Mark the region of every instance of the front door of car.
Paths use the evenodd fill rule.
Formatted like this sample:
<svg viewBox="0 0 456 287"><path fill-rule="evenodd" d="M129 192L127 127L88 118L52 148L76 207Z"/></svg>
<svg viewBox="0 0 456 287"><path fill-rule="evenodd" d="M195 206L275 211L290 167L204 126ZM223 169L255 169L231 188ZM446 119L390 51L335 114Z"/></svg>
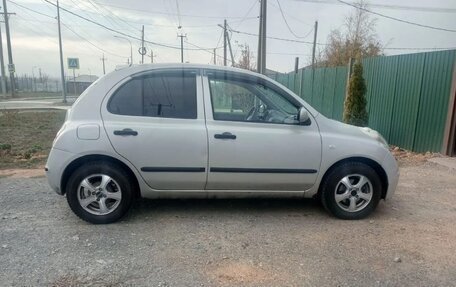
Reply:
<svg viewBox="0 0 456 287"><path fill-rule="evenodd" d="M211 190L248 190L301 191L308 189L315 183L320 165L321 157L321 141L318 126L312 117L309 125L300 125L297 120L298 111L301 105L296 99L269 81L255 76L248 76L231 72L206 71L203 78L206 115L206 124L208 132L209 152L209 171L206 189Z"/></svg>
<svg viewBox="0 0 456 287"><path fill-rule="evenodd" d="M116 152L134 165L151 188L159 190L203 190L206 183L207 153L207 134L205 124L203 103L201 93L202 88L201 79L197 70L160 70L137 76L127 80L117 87L114 92L106 97L102 106L102 114L105 130Z"/></svg>

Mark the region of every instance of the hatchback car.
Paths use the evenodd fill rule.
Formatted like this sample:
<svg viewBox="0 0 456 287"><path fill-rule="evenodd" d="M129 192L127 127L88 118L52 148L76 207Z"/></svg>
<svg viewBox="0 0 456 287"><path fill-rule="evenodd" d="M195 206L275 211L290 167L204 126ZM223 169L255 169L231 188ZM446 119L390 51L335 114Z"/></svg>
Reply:
<svg viewBox="0 0 456 287"><path fill-rule="evenodd" d="M361 219L370 214L376 207L380 200L390 198L394 193L399 177L397 164L381 134L368 128L359 128L326 118L287 88L263 75L235 68L185 64L131 66L115 71L97 80L79 97L68 112L65 122L55 138L46 166L47 177L52 188L60 195L65 195L71 208L80 218L93 223L110 223L118 220L128 211L134 198L196 197L205 198L274 196L318 198L330 213L341 219Z"/></svg>

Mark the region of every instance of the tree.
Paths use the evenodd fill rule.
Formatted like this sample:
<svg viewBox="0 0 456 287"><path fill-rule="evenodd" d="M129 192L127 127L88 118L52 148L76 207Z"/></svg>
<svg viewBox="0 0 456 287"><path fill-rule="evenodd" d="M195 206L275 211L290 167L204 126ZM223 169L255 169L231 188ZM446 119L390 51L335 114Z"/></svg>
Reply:
<svg viewBox="0 0 456 287"><path fill-rule="evenodd" d="M377 56L383 54L382 46L376 34L376 19L370 17L370 14L364 10L355 8L353 12L346 17L343 29L335 29L331 31L328 37L326 46L318 63L317 61L318 66L335 66L346 65L350 58L355 58ZM361 0L355 5L359 7L367 9L369 5L363 0Z"/></svg>
<svg viewBox="0 0 456 287"><path fill-rule="evenodd" d="M366 90L366 86L365 81L363 77L363 67L361 61L357 60L353 68L354 69L352 75L350 76L348 94L344 104L344 109L343 118L344 122L350 124L358 126L367 126L368 122L368 115L366 107L367 102L365 96Z"/></svg>
<svg viewBox="0 0 456 287"><path fill-rule="evenodd" d="M241 50L241 54L240 58L236 67L242 68L248 70L255 71L256 69L256 63L253 61L254 57L252 52L251 52L248 44L242 44L244 45L239 45L239 46Z"/></svg>

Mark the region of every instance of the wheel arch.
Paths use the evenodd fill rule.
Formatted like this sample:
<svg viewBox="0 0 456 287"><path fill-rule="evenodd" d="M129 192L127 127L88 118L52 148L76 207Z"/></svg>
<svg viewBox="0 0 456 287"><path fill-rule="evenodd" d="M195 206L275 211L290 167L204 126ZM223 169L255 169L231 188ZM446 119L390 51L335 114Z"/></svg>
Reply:
<svg viewBox="0 0 456 287"><path fill-rule="evenodd" d="M382 190L381 199L385 199L387 193L388 187L388 178L386 173L382 166L377 162L371 159L363 157L350 157L338 161L333 164L327 169L320 182L320 185L318 191L317 196L320 196L322 190L322 184L326 179L326 178L334 169L343 164L349 162L358 162L366 164L375 170L379 176L382 184Z"/></svg>
<svg viewBox="0 0 456 287"><path fill-rule="evenodd" d="M140 188L138 180L135 174L130 167L118 159L110 156L98 154L92 154L90 155L85 155L76 159L74 159L71 163L67 165L62 175L61 179L60 184L62 195L66 193L66 186L69 178L74 171L81 166L89 162L97 161L101 161L117 165L121 167L128 175L131 179L134 185L134 192L136 197L140 197Z"/></svg>

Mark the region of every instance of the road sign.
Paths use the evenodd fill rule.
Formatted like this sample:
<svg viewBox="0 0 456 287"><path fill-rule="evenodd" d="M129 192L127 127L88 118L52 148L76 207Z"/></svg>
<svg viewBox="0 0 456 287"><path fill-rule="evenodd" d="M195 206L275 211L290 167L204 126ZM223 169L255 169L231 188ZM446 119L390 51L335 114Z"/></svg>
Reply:
<svg viewBox="0 0 456 287"><path fill-rule="evenodd" d="M15 71L15 65L13 64L8 64L8 70L10 73L14 73Z"/></svg>
<svg viewBox="0 0 456 287"><path fill-rule="evenodd" d="M79 69L79 58L67 58L68 68L73 69Z"/></svg>
<svg viewBox="0 0 456 287"><path fill-rule="evenodd" d="M145 55L147 53L147 49L144 47L140 47L138 50L139 54L141 55Z"/></svg>

